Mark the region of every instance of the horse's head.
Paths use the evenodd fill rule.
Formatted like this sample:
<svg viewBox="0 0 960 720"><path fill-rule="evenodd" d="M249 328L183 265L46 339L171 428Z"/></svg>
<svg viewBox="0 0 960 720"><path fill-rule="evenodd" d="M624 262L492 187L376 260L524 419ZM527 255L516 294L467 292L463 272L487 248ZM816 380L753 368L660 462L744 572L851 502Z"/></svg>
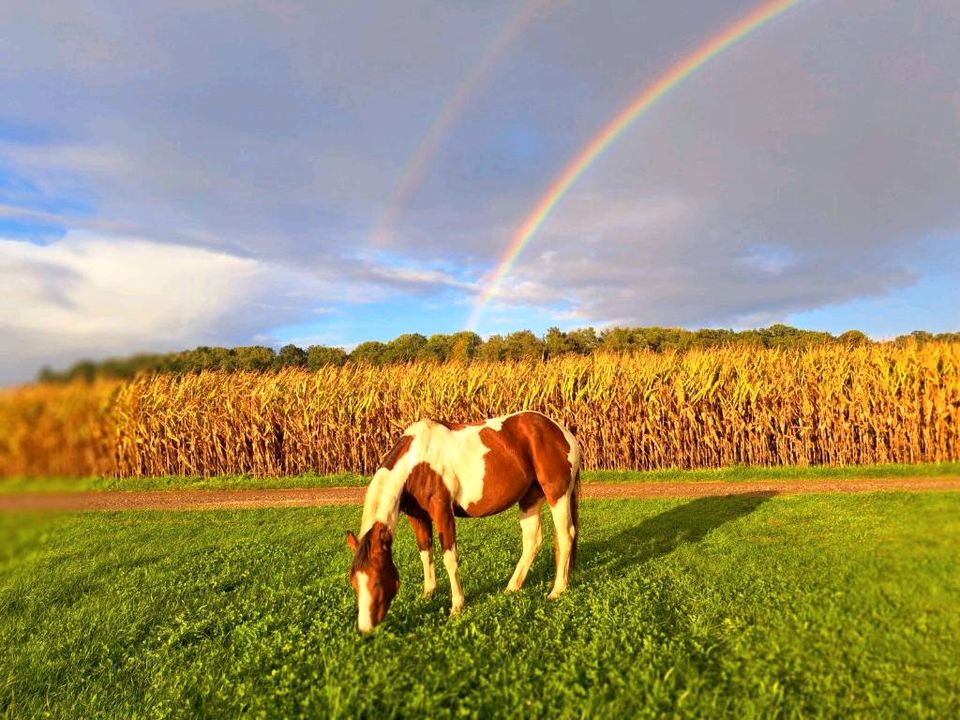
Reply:
<svg viewBox="0 0 960 720"><path fill-rule="evenodd" d="M358 604L358 629L362 632L367 632L383 621L390 604L397 593L400 585L399 575L392 557L393 534L383 523L377 522L358 540L352 531L347 533L347 543L354 553L354 557L350 572L350 581L357 596Z"/></svg>

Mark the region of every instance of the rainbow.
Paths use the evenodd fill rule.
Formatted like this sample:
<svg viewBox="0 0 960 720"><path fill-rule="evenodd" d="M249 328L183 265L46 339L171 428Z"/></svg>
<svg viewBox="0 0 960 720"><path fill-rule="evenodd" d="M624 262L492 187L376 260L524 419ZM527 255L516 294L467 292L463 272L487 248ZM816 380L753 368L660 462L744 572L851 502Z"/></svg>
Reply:
<svg viewBox="0 0 960 720"><path fill-rule="evenodd" d="M510 272L518 257L552 211L579 178L608 147L636 120L673 89L714 58L760 27L784 13L803 0L771 0L762 4L715 36L676 64L638 95L599 132L573 159L551 185L517 230L512 240L479 295L467 324L467 330L474 330L488 305L497 294L502 280Z"/></svg>
<svg viewBox="0 0 960 720"><path fill-rule="evenodd" d="M423 183L428 167L473 97L487 82L492 72L520 35L550 0L528 0L505 26L494 41L474 65L465 79L443 107L440 113L421 140L406 166L393 192L387 208L373 231L374 244L381 244L389 239L400 215L419 186Z"/></svg>

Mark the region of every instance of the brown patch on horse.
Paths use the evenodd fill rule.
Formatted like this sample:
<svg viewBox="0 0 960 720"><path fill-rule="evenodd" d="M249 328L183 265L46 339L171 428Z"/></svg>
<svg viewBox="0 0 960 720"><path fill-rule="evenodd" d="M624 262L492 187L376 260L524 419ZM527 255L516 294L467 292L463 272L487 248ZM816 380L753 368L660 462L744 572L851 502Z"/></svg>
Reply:
<svg viewBox="0 0 960 720"><path fill-rule="evenodd" d="M396 464L406 453L409 449L413 441L413 437L408 435L403 435L396 443L381 463L381 467L392 470Z"/></svg>
<svg viewBox="0 0 960 720"><path fill-rule="evenodd" d="M517 416L517 433L526 436L525 447L529 448L536 477L548 502L552 506L565 495L572 481L571 466L568 455L571 448L561 428L552 421L541 415L532 412Z"/></svg>
<svg viewBox="0 0 960 720"><path fill-rule="evenodd" d="M528 454L517 449L523 446L516 445L513 418L504 422L502 429L498 431L488 427L483 428L479 434L481 442L490 450L483 456L485 466L482 497L465 508L466 514L471 517L482 517L502 512L521 499L535 480L534 468Z"/></svg>
<svg viewBox="0 0 960 720"><path fill-rule="evenodd" d="M484 496L466 508L467 514L473 517L495 514L524 499L534 483L538 485L540 497L545 496L551 506L566 494L571 481L571 467L567 458L570 448L562 429L543 415L531 412L514 415L504 421L499 431L487 427L480 431L480 439L490 451L485 455Z"/></svg>
<svg viewBox="0 0 960 720"><path fill-rule="evenodd" d="M414 533L419 551L428 550L432 550L433 545L432 540L432 522L428 514L420 508L418 513L405 511L410 525Z"/></svg>
<svg viewBox="0 0 960 720"><path fill-rule="evenodd" d="M518 502L521 511L526 512L536 507L542 503L545 497L543 491L538 482L534 482L523 496Z"/></svg>
<svg viewBox="0 0 960 720"><path fill-rule="evenodd" d="M426 515L436 528L442 550L449 550L455 542L454 509L451 495L442 478L427 462L421 462L414 466L407 478L401 498L401 510L410 514L410 510L421 515Z"/></svg>

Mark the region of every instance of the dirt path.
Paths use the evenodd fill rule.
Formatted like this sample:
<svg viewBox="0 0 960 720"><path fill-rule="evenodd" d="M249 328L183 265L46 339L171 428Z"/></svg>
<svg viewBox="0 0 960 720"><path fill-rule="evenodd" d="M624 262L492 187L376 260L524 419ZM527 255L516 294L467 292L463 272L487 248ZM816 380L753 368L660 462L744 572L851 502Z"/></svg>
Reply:
<svg viewBox="0 0 960 720"><path fill-rule="evenodd" d="M0 511L131 510L171 510L248 509L272 507L300 507L361 504L365 488L358 487L250 490L185 490L82 492L72 493L32 493L0 495ZM764 493L783 494L850 493L884 491L960 491L960 478L916 478L836 480L823 479L799 481L609 483L583 483L582 496L587 499L685 497Z"/></svg>

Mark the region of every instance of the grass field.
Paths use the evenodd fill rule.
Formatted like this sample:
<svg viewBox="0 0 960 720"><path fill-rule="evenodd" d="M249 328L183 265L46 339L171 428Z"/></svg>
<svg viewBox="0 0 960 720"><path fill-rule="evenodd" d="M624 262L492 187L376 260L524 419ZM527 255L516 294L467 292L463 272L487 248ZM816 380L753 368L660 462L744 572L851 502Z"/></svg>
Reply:
<svg viewBox="0 0 960 720"><path fill-rule="evenodd" d="M371 477L352 473L329 475L308 474L274 477L259 477L248 475L224 475L207 478L195 476L176 476L133 478L101 477L75 478L52 477L0 478L0 494L38 491L65 492L123 490L205 490L334 487L342 486L361 487L369 484ZM869 479L932 477L960 477L960 462L943 462L939 463L893 464L838 467L824 466L790 467L738 467L692 470L671 469L650 471L587 471L583 473L583 482L744 482L770 480Z"/></svg>
<svg viewBox="0 0 960 720"><path fill-rule="evenodd" d="M460 524L461 568L469 605L460 619L446 620L449 595L444 577L432 602L420 601L420 565L410 530L401 527L396 545L403 586L385 625L367 639L355 634L354 598L345 578L349 559L341 531L358 523L357 508L167 513L95 513L44 517L0 516L0 714L19 717L374 716L717 716L863 715L948 717L960 713L960 494L881 494L848 496L734 497L685 500L584 502L581 561L568 594L552 605L543 600L553 571L546 547L520 595L500 593L517 558L520 540L514 513Z"/></svg>

